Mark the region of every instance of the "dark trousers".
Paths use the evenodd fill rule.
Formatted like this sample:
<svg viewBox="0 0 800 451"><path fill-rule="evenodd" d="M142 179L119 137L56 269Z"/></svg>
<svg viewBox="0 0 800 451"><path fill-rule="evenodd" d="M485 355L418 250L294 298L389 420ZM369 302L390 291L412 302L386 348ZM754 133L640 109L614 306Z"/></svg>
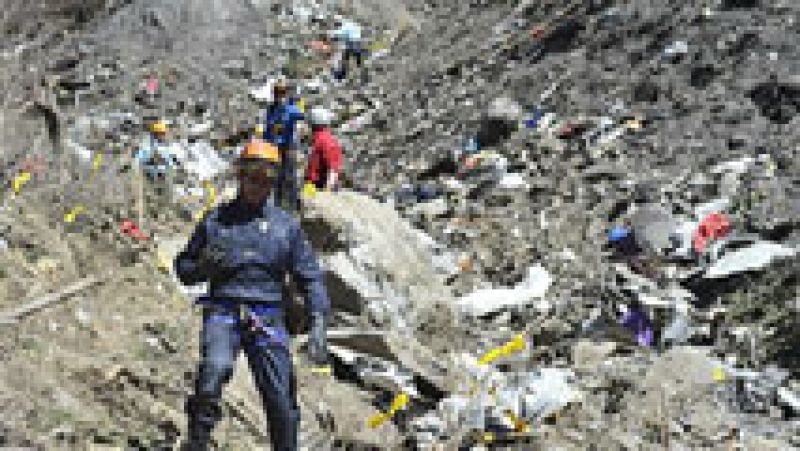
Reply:
<svg viewBox="0 0 800 451"><path fill-rule="evenodd" d="M358 68L362 67L364 52L360 44L348 44L345 49L341 61L341 65L335 73L335 77L339 80L347 79L348 68L350 65L350 60L354 58Z"/></svg>
<svg viewBox="0 0 800 451"><path fill-rule="evenodd" d="M189 450L208 450L212 430L221 417L220 401L224 385L230 380L239 351L244 350L265 410L272 447L275 451L293 451L297 449L297 439L300 414L296 399L296 390L291 357L285 342L265 334L253 334L248 331L237 313L219 314L205 309L201 337L202 354L194 394L187 402L187 415L189 419Z"/></svg>
<svg viewBox="0 0 800 451"><path fill-rule="evenodd" d="M281 147L281 163L279 172L276 180L274 198L276 206L281 206L295 211L299 210L299 191L297 177L297 160L296 149L293 147Z"/></svg>
<svg viewBox="0 0 800 451"><path fill-rule="evenodd" d="M350 59L355 59L358 68L362 67L363 60L363 50L359 44L355 44L351 46L347 46L344 52L343 57L343 61L345 64L349 64Z"/></svg>

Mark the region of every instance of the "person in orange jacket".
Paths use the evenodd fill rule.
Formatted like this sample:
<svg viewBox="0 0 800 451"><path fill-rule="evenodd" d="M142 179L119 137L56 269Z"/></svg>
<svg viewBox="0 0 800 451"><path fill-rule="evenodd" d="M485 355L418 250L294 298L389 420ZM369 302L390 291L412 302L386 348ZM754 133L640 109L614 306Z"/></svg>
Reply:
<svg viewBox="0 0 800 451"><path fill-rule="evenodd" d="M305 178L307 184L313 184L317 190L325 189L331 191L338 189L343 161L342 148L330 129L330 125L333 114L324 108L316 107L310 111L309 120L312 130L311 152Z"/></svg>

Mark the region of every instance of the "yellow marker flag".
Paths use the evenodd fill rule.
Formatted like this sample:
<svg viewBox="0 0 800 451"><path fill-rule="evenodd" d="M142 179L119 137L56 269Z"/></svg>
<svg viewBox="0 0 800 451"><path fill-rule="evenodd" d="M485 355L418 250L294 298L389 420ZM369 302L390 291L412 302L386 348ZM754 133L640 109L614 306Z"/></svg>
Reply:
<svg viewBox="0 0 800 451"><path fill-rule="evenodd" d="M208 198L203 208L196 217L196 220L201 220L205 214L207 212L214 206L216 197L216 193L215 189L213 185L210 181L204 181L203 185L205 189L208 193Z"/></svg>
<svg viewBox="0 0 800 451"><path fill-rule="evenodd" d="M304 98L300 98L297 104L298 109L302 112L305 113L305 100Z"/></svg>
<svg viewBox="0 0 800 451"><path fill-rule="evenodd" d="M720 367L715 367L712 371L712 377L715 382L724 382L726 379L726 375L724 369Z"/></svg>
<svg viewBox="0 0 800 451"><path fill-rule="evenodd" d="M205 189L209 192L209 197L208 201L206 205L210 208L215 203L216 193L215 188L211 182L209 181L205 181L204 184Z"/></svg>
<svg viewBox="0 0 800 451"><path fill-rule="evenodd" d="M499 358L502 354L502 346L491 350L482 356L479 360L479 364L485 365Z"/></svg>
<svg viewBox="0 0 800 451"><path fill-rule="evenodd" d="M409 400L409 396L405 393L400 393L402 394L397 395L393 401L391 405L389 414L392 415L407 405Z"/></svg>
<svg viewBox="0 0 800 451"><path fill-rule="evenodd" d="M529 432L529 426L522 418L517 417L512 411L508 410L504 412L507 419L508 418L514 426L516 432Z"/></svg>
<svg viewBox="0 0 800 451"><path fill-rule="evenodd" d="M78 215L85 211L85 207L83 205L79 204L67 213L64 217L64 221L68 223L71 223L75 221Z"/></svg>
<svg viewBox="0 0 800 451"><path fill-rule="evenodd" d="M524 334L518 334L515 338L501 346L490 350L479 359L479 364L485 365L490 363L498 358L523 350L526 347Z"/></svg>
<svg viewBox="0 0 800 451"><path fill-rule="evenodd" d="M88 181L92 181L94 177L95 174L100 167L102 163L103 159L103 154L98 152L94 157L93 159L92 170L89 176Z"/></svg>
<svg viewBox="0 0 800 451"><path fill-rule="evenodd" d="M409 403L409 396L405 393L401 393L395 397L391 404L389 412L385 413L381 413L374 415L368 419L368 426L371 428L375 428L387 421L399 410L403 409Z"/></svg>
<svg viewBox="0 0 800 451"><path fill-rule="evenodd" d="M308 198L311 198L315 196L317 191L316 186L312 183L309 182L304 185L303 192L304 196Z"/></svg>
<svg viewBox="0 0 800 451"><path fill-rule="evenodd" d="M15 194L19 194L20 191L23 185L28 182L31 178L31 174L28 172L21 172L18 176L14 178L13 183L13 189Z"/></svg>
<svg viewBox="0 0 800 451"><path fill-rule="evenodd" d="M326 365L328 366L316 367L311 368L311 373L314 374L329 376L332 374L332 369L330 365Z"/></svg>
<svg viewBox="0 0 800 451"><path fill-rule="evenodd" d="M368 419L368 426L373 429L376 428L385 422L389 419L388 415L384 413L381 413L374 415Z"/></svg>

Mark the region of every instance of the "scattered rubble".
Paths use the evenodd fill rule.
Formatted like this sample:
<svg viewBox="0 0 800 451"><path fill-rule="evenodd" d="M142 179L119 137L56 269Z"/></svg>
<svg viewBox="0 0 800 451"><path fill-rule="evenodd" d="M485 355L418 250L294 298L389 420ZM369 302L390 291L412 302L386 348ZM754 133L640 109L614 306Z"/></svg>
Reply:
<svg viewBox="0 0 800 451"><path fill-rule="evenodd" d="M0 198L0 305L4 333L0 345L0 443L7 446L173 448L185 427L182 411L197 353L197 318L191 303L200 291L178 286L169 263L204 207L231 197L227 166L261 114L276 76L289 76L309 105L324 104L337 112L336 131L346 145L348 189L304 200L303 226L322 257L335 313L329 339L335 363L333 378L321 379L306 372L302 352L296 353L302 412L301 440L306 449L492 446L564 448L731 447L788 449L798 444L797 271L799 199L797 188L797 82L789 67L798 54L791 35L798 6L789 1L763 7L752 1L619 3L615 2L439 2L435 4L373 0L346 2L183 1L69 1L47 6L11 0L3 17L0 176L7 187ZM248 374L238 371L226 394L225 419L216 434L219 442L254 450L268 435ZM149 122L168 117L180 175L166 184L144 182L130 160ZM331 80L337 57L323 40L337 14L362 25L369 53L363 79ZM639 257L653 272L640 273L602 250L607 231L627 218L643 246ZM366 424L369 417L387 411L400 393L411 400L375 430ZM523 349L479 363L513 337L525 337Z"/></svg>

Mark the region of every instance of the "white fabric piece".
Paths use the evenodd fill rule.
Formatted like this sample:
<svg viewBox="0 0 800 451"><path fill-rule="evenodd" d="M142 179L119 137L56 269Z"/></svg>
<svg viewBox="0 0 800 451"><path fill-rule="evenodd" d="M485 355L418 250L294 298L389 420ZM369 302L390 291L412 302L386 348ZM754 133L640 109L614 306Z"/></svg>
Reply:
<svg viewBox="0 0 800 451"><path fill-rule="evenodd" d="M769 242L758 242L746 248L724 255L711 266L706 272L705 277L710 278L718 278L725 277L729 275L746 271L760 269L770 264L774 259L787 258L795 256L798 250L775 243Z"/></svg>
<svg viewBox="0 0 800 451"><path fill-rule="evenodd" d="M546 293L552 282L552 276L540 265L536 265L529 268L527 278L514 288L488 288L480 289L458 299L457 303L465 314L472 316L483 316L506 308L523 306L533 304L536 299L541 299ZM549 302L540 302L535 304L538 309L545 310L549 308Z"/></svg>

